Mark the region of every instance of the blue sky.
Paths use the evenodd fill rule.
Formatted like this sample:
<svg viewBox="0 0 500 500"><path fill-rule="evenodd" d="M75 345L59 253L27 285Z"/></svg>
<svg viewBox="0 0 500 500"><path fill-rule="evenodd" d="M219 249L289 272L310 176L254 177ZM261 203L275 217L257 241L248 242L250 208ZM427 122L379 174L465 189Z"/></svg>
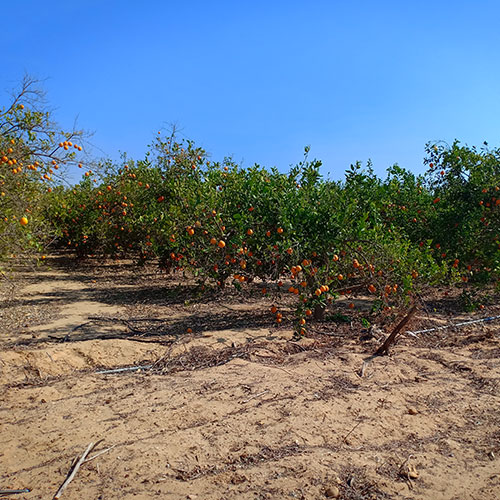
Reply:
<svg viewBox="0 0 500 500"><path fill-rule="evenodd" d="M311 145L310 156L323 160L323 174L338 180L351 163L371 159L378 175L395 162L418 173L423 171L424 144L429 141L458 139L473 146L486 140L493 146L500 147L500 2L496 1L315 1L126 1L20 1L2 5L0 104L6 103L6 91L15 87L25 73L41 79L58 123L69 129L77 116L79 127L93 131L93 154L119 159L118 150L140 159L157 131L175 123L185 137L206 149L216 161L228 156L247 166L257 163L284 171L301 159L304 146Z"/></svg>

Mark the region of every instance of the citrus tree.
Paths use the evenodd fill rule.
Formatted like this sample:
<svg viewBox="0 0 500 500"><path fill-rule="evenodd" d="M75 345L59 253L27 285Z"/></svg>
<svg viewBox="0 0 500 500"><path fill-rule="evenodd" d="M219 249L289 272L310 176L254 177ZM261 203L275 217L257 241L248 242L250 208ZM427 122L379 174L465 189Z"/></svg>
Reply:
<svg viewBox="0 0 500 500"><path fill-rule="evenodd" d="M295 299L298 331L304 331L308 316L322 318L328 304L340 296L370 295L379 309L389 309L395 304L407 301L419 283L427 283L441 275L441 269L430 254L430 246L414 245L392 209L402 203L398 200L412 193L417 204L426 204L430 198L407 172L395 168L387 182L376 179L369 165L365 170L358 164L347 171L344 183L321 179L319 160L309 161L307 147L303 161L286 173L257 166L242 168L229 159L221 163L207 161L205 153L191 142L177 143L173 137L164 140L158 137L144 160L135 162L126 159L118 166L108 165L100 178L87 170L81 183L67 190L54 218L59 223L64 245L72 248L80 255L100 254L115 257L133 256L140 263L155 258L163 269L186 271L203 285L212 283L220 288L231 285L244 290L248 282L258 283L263 294L276 301L280 295L289 294ZM282 313L271 306L277 322L282 322Z"/></svg>
<svg viewBox="0 0 500 500"><path fill-rule="evenodd" d="M433 204L427 215L429 221L422 237L432 240L434 251L437 257L448 261L451 267L461 272L463 281L485 282L500 278L500 149L489 149L486 144L479 150L475 147L463 146L456 140L451 146L444 144L428 145L426 162L429 168L426 177L427 188L433 193Z"/></svg>
<svg viewBox="0 0 500 500"><path fill-rule="evenodd" d="M52 121L50 112L46 108L44 99L34 80L26 76L17 92L12 95L9 103L0 109L0 263L11 257L18 259L31 258L45 246L52 238L52 226L43 215L46 196L62 178L62 170L66 165L76 162L78 153L82 151L82 147L75 142L82 137L82 132L76 131L65 133Z"/></svg>

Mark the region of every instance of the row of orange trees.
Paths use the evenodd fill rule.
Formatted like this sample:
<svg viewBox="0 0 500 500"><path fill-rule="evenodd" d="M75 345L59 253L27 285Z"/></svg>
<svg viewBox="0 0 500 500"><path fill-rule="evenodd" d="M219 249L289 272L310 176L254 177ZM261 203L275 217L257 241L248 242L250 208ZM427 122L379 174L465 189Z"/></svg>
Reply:
<svg viewBox="0 0 500 500"><path fill-rule="evenodd" d="M242 168L227 158L223 163L210 163L203 151L190 142L176 142L174 137L163 139L158 136L145 160L103 165L100 175L86 171L82 182L70 189L53 191L48 216L59 235L59 244L81 256L92 255L135 258L139 264L151 259L167 270L184 270L205 285L245 287L248 282L257 282L264 294L287 293L296 299L299 327L303 328L309 316L321 317L326 305L340 295L373 295L375 307L387 309L412 297L422 285L447 280L485 282L500 277L500 172L499 151L475 150L456 143L451 146L441 144L428 146L428 173L418 177L396 165L390 168L384 180L375 176L370 166L352 165L342 182L327 181L320 176L321 161L309 160L307 147L303 161L286 173L257 166ZM282 313L274 310L278 323Z"/></svg>
<svg viewBox="0 0 500 500"><path fill-rule="evenodd" d="M162 268L187 272L205 286L234 286L245 289L249 282L257 283L264 294L289 294L297 302L298 328L304 328L309 316L321 316L327 304L341 295L371 294L375 306L384 310L412 298L421 286L447 280L482 283L499 280L500 272L500 150L470 148L459 144L429 144L425 161L429 169L419 177L396 165L390 168L384 180L375 175L370 166L352 165L341 182L321 178L319 160L309 160L307 147L302 162L285 173L255 165L244 169L229 159L217 164L208 160L206 153L191 142L177 142L174 136L163 139L159 134L143 161L102 162L97 168L83 159L77 133L62 133L50 120L50 114L38 109L28 81L11 105L0 113L0 225L0 259L32 249L40 252L47 245L72 249L77 256L131 257L140 265L149 260L159 263ZM84 169L81 183L67 188L56 177L61 167L73 163ZM276 309L276 322L282 321L281 313Z"/></svg>

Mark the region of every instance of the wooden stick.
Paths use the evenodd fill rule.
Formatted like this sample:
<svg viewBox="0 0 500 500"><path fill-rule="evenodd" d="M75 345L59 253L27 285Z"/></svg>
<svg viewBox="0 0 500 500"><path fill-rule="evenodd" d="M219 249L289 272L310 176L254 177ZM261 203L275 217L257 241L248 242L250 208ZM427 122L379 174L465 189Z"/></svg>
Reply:
<svg viewBox="0 0 500 500"><path fill-rule="evenodd" d="M109 374L125 372L130 371L134 371L151 369L154 366L150 364L151 365L139 365L131 367L126 367L114 369L97 371L96 373L99 374Z"/></svg>
<svg viewBox="0 0 500 500"><path fill-rule="evenodd" d="M418 308L415 304L410 310L407 315L403 318L393 331L387 338L384 342L377 350L373 356L379 356L387 353L390 346L395 340L396 337L403 328L409 321Z"/></svg>
<svg viewBox="0 0 500 500"><path fill-rule="evenodd" d="M0 490L0 495L8 495L15 494L28 493L32 490L26 488L24 489L6 490Z"/></svg>
<svg viewBox="0 0 500 500"><path fill-rule="evenodd" d="M362 422L361 419L344 437L343 439L344 443L347 439L354 431Z"/></svg>
<svg viewBox="0 0 500 500"><path fill-rule="evenodd" d="M116 444L112 446L101 451L97 453L91 457L85 460L85 463L90 461L105 453L106 453L115 447L116 447Z"/></svg>
<svg viewBox="0 0 500 500"><path fill-rule="evenodd" d="M91 451L94 447L96 443L91 442L87 448L73 468L71 469L69 474L66 479L57 492L53 498L53 500L58 500L63 492L69 484L73 479L78 471L80 467L84 462L87 456Z"/></svg>
<svg viewBox="0 0 500 500"><path fill-rule="evenodd" d="M247 403L252 400L265 394L269 392L269 390L266 390L264 391L254 395L247 399L242 402L243 403Z"/></svg>

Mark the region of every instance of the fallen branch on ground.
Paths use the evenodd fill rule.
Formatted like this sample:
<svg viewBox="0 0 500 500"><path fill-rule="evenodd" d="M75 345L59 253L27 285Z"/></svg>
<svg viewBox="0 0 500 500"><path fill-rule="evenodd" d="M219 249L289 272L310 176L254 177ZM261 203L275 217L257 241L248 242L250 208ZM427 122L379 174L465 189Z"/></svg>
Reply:
<svg viewBox="0 0 500 500"><path fill-rule="evenodd" d="M269 390L266 390L264 391L254 395L247 399L241 402L243 403L247 403L252 400L261 396L269 392Z"/></svg>
<svg viewBox="0 0 500 500"><path fill-rule="evenodd" d="M389 348L395 340L397 336L404 327L415 313L417 311L417 307L418 306L414 305L403 319L399 323L394 329L384 342L377 350L373 355L365 359L361 368L359 376L363 378L367 367L372 360L377 357L388 353Z"/></svg>
<svg viewBox="0 0 500 500"><path fill-rule="evenodd" d="M80 467L86 460L86 458L93 448L103 440L101 440L96 443L92 442L90 443L85 451L81 456L74 466L71 468L69 473L66 479L57 492L54 496L52 500L58 500L66 488L69 484L74 478Z"/></svg>
<svg viewBox="0 0 500 500"><path fill-rule="evenodd" d="M347 438L353 433L362 422L362 420L359 420L354 427L344 436L343 441L344 442L346 442Z"/></svg>
<svg viewBox="0 0 500 500"><path fill-rule="evenodd" d="M106 453L115 447L116 447L116 444L114 445L103 450L102 450L91 457L85 460L85 464L86 463Z"/></svg>
<svg viewBox="0 0 500 500"><path fill-rule="evenodd" d="M129 371L134 371L151 369L154 366L150 364L151 365L141 365L129 367L125 367L114 369L97 371L96 373L99 374L106 374L119 373Z"/></svg>
<svg viewBox="0 0 500 500"><path fill-rule="evenodd" d="M417 306L415 304L407 314L400 322L393 331L387 338L384 342L377 350L374 355L379 356L388 353L390 345L394 342L396 338L399 333L409 321L414 314L417 310Z"/></svg>

